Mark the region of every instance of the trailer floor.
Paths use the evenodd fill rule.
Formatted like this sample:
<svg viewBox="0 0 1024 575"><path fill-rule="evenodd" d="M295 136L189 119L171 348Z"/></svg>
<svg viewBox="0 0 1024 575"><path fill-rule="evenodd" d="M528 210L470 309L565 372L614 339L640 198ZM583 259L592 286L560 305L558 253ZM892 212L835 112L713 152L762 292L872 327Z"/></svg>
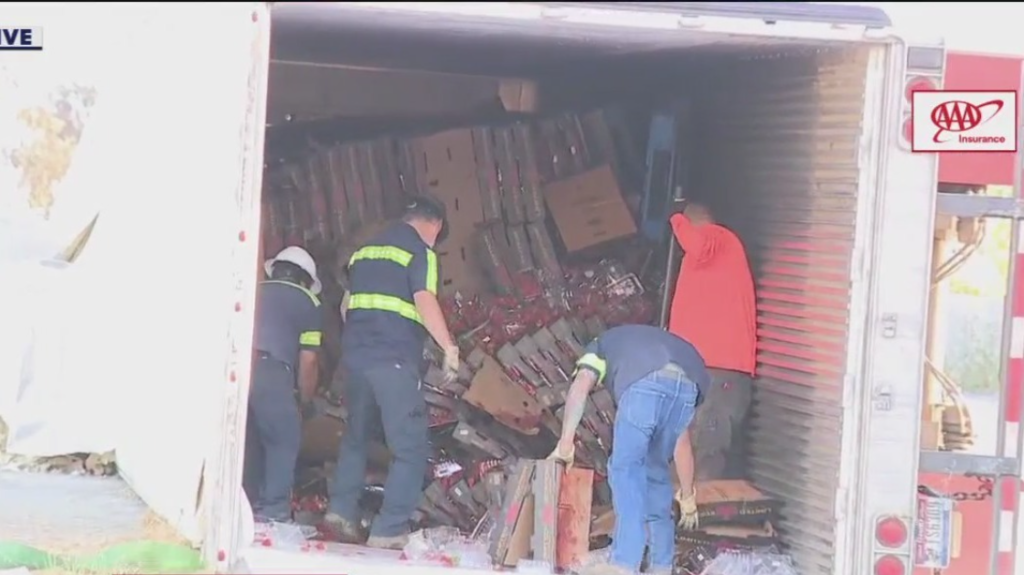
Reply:
<svg viewBox="0 0 1024 575"><path fill-rule="evenodd" d="M466 575L488 573L488 569L461 568L419 563L402 559L402 552L376 549L359 546L330 543L322 548L286 549L256 545L242 550L239 560L231 570L232 573L257 575L314 574L330 574L345 573L351 575Z"/></svg>
<svg viewBox="0 0 1024 575"><path fill-rule="evenodd" d="M50 552L92 551L116 543L139 540L151 529L151 515L147 507L121 479L114 477L76 476L16 471L0 471L0 541L13 541Z"/></svg>

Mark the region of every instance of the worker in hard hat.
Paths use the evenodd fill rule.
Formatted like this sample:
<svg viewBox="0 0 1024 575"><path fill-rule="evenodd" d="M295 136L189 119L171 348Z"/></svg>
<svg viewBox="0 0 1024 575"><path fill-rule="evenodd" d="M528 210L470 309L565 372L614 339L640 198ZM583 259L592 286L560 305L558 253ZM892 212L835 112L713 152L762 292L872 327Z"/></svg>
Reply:
<svg viewBox="0 0 1024 575"><path fill-rule="evenodd" d="M348 416L347 429L342 438L335 475L329 491L330 501L324 527L335 537L347 542L362 542L358 502L363 491L371 431L379 417L383 425L386 443L393 458L384 488L383 506L372 524L366 544L373 547L402 549L408 540L410 518L421 500L429 456L427 408L421 382L424 345L428 333L443 351L446 377L454 378L459 368L459 349L448 328L438 300L439 274L437 256L432 248L446 235L446 211L443 203L430 195L412 197L401 220L379 233L352 255L348 269L350 288L343 304L344 324L341 361L345 372L345 398Z"/></svg>
<svg viewBox="0 0 1024 575"><path fill-rule="evenodd" d="M616 520L608 562L594 564L581 571L588 575L613 575L638 572L645 548L649 546L651 571L670 573L674 556L675 526L672 516L673 500L680 504L680 525L690 530L697 526L697 516L693 453L688 429L702 393L708 389L710 381L703 359L689 342L656 327L644 325L623 325L606 331L588 346L577 362L577 369L566 400L561 437L549 458L571 464L575 453L575 436L593 387L602 383L609 388L617 404L608 476ZM674 491L669 465L673 459L680 487Z"/></svg>
<svg viewBox="0 0 1024 575"><path fill-rule="evenodd" d="M302 413L310 408L318 379L318 353L321 343L322 316L318 295L322 289L315 262L308 252L300 247L290 245L264 264L268 279L258 284L253 342L253 362L249 400L244 485L258 521L287 521L291 520L291 493L301 440Z"/></svg>

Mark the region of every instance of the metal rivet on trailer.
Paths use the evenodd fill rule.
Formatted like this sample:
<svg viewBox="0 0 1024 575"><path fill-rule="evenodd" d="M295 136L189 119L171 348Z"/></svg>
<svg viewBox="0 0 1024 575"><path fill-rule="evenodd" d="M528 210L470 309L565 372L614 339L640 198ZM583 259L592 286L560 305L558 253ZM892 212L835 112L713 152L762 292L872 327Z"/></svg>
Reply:
<svg viewBox="0 0 1024 575"><path fill-rule="evenodd" d="M239 242L245 242L246 240L246 234L244 230L243 230L239 232L238 236Z"/></svg>
<svg viewBox="0 0 1024 575"><path fill-rule="evenodd" d="M229 381L233 383L236 382L237 378L236 372L233 370L229 372Z"/></svg>
<svg viewBox="0 0 1024 575"><path fill-rule="evenodd" d="M242 305L240 302L236 302L234 306L235 313L236 312L240 312L242 309Z"/></svg>
<svg viewBox="0 0 1024 575"><path fill-rule="evenodd" d="M258 12L254 10L251 14L251 21L254 23L258 22L259 18Z"/></svg>
<svg viewBox="0 0 1024 575"><path fill-rule="evenodd" d="M226 552L223 550L218 550L217 555L217 561L222 562L226 560Z"/></svg>

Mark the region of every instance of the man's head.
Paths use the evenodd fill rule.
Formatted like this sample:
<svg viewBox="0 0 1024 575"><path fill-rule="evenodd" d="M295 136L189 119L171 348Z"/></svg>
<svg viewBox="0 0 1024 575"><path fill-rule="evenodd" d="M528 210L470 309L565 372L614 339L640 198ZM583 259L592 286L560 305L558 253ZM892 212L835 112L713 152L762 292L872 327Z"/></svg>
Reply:
<svg viewBox="0 0 1024 575"><path fill-rule="evenodd" d="M684 213L694 226L698 226L716 223L710 211L707 206L699 203L689 203L686 207Z"/></svg>
<svg viewBox="0 0 1024 575"><path fill-rule="evenodd" d="M316 263L306 250L298 246L290 246L283 249L272 259L266 261L264 267L266 274L273 280L287 281L301 285L315 294L319 294L322 288L321 283L317 275Z"/></svg>
<svg viewBox="0 0 1024 575"><path fill-rule="evenodd" d="M428 194L422 194L411 197L406 206L403 215L403 220L414 228L426 244L432 247L444 240L447 235L446 208L442 201Z"/></svg>

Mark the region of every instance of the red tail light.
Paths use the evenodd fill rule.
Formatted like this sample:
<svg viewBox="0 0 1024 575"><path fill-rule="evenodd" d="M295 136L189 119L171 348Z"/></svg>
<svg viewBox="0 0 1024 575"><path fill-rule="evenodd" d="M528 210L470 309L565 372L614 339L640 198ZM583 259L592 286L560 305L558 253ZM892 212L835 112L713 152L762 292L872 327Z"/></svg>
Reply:
<svg viewBox="0 0 1024 575"><path fill-rule="evenodd" d="M905 119L900 127L900 146L905 150L912 151L913 124L911 111L913 96L914 92L927 91L932 91L940 89L941 85L940 78L927 75L928 74L913 74L905 77L904 98L901 107L901 116Z"/></svg>
<svg viewBox="0 0 1024 575"><path fill-rule="evenodd" d="M892 549L898 548L904 545L908 538L908 529L906 524L900 519L896 517L886 517L879 520L876 524L875 534L876 540L881 546Z"/></svg>
<svg viewBox="0 0 1024 575"><path fill-rule="evenodd" d="M931 91L939 89L936 83L932 78L921 76L916 76L908 79L905 89L904 95L907 102L911 102L913 92L920 91Z"/></svg>
<svg viewBox="0 0 1024 575"><path fill-rule="evenodd" d="M906 569L902 560L895 556L891 555L883 555L875 562L874 569L874 575L905 575Z"/></svg>

